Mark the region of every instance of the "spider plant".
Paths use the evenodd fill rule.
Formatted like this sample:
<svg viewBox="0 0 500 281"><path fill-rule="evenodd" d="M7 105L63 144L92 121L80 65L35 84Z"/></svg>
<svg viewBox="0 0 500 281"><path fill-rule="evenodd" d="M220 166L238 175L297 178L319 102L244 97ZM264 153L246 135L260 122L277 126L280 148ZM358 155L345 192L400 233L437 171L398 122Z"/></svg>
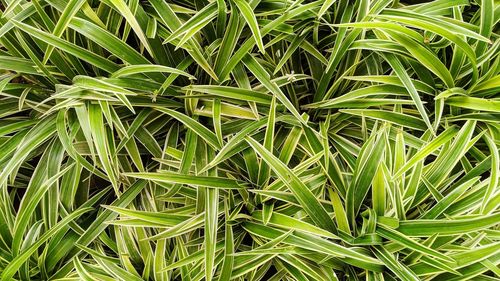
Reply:
<svg viewBox="0 0 500 281"><path fill-rule="evenodd" d="M315 0L0 0L0 280L195 280L498 280L500 276L500 167L500 42L499 38L500 2L492 0Z"/></svg>

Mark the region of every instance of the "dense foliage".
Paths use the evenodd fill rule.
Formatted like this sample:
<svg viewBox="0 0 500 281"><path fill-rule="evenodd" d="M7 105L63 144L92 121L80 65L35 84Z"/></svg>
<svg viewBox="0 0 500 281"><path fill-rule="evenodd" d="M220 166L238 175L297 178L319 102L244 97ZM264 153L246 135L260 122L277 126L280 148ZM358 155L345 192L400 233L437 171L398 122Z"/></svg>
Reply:
<svg viewBox="0 0 500 281"><path fill-rule="evenodd" d="M361 0L1 0L0 12L0 280L195 280L498 280L500 276L500 190L499 186L500 106L500 42L496 25L500 18L500 2L492 0L443 0L427 1Z"/></svg>

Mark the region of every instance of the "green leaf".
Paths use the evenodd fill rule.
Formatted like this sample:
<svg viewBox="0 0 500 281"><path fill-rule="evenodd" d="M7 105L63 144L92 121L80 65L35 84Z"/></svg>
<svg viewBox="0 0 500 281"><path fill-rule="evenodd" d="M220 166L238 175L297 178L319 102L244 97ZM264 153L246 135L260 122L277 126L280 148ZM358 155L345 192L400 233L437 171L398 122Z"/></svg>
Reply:
<svg viewBox="0 0 500 281"><path fill-rule="evenodd" d="M491 99L484 99L472 97L450 97L445 100L445 103L449 105L469 109L483 111L500 112L500 101L495 100Z"/></svg>
<svg viewBox="0 0 500 281"><path fill-rule="evenodd" d="M376 246L373 248L376 256L381 260L382 260L389 270L393 272L400 280L410 281L421 280L413 272L404 265L398 262L392 254L386 249L382 246Z"/></svg>
<svg viewBox="0 0 500 281"><path fill-rule="evenodd" d="M303 182L285 165L263 146L251 138L247 137L246 140L249 144L262 158L280 178L287 186L290 189L301 206L316 224L320 227L330 231L335 231L336 227L334 225L332 220L325 210L320 204L315 196Z"/></svg>
<svg viewBox="0 0 500 281"><path fill-rule="evenodd" d="M410 115L399 113L381 110L369 109L344 109L339 111L341 112L352 115L369 117L375 119L389 122L394 124L399 125L410 128L423 131L427 129L425 122L417 118Z"/></svg>
<svg viewBox="0 0 500 281"><path fill-rule="evenodd" d="M183 71L177 70L179 69L158 65L133 65L125 67L124 67L115 72L111 75L111 77L116 78L131 75L143 73L154 72L163 72L176 74L181 75L187 77L191 79L196 79L195 77Z"/></svg>
<svg viewBox="0 0 500 281"><path fill-rule="evenodd" d="M114 188L117 195L120 195L117 173L118 172L114 166L113 160L110 157L111 153L111 149L108 142L106 128L104 124L101 107L97 105L89 105L89 116L90 126L92 133L92 138L94 142L95 147L103 168L107 175Z"/></svg>
<svg viewBox="0 0 500 281"><path fill-rule="evenodd" d="M233 0L236 5L240 11L243 17L247 23L251 31L252 31L253 37L261 53L265 54L265 50L264 45L262 41L262 36L255 16L252 8L248 3L247 1L243 0Z"/></svg>
<svg viewBox="0 0 500 281"><path fill-rule="evenodd" d="M208 85L191 85L183 88L184 90L196 92L203 93L210 95L218 96L218 97L238 100L245 101L251 101L262 104L271 104L272 97L266 94L256 91L239 88L226 86Z"/></svg>
<svg viewBox="0 0 500 281"><path fill-rule="evenodd" d="M66 6L55 26L52 32L53 35L57 37L61 37L68 25L71 20L86 2L85 0L70 0ZM54 49L53 45L48 45L44 55L43 63L46 64L50 57Z"/></svg>
<svg viewBox="0 0 500 281"><path fill-rule="evenodd" d="M432 131L433 129L428 116L426 112L417 90L410 79L403 66L396 56L392 54L388 54L384 56L396 73L407 90L415 104L419 112L428 128Z"/></svg>
<svg viewBox="0 0 500 281"><path fill-rule="evenodd" d="M451 258L431 248L425 246L402 234L397 231L388 228L380 227L377 229L377 233L383 237L390 240L400 244L408 248L433 258L436 258L446 262L454 262L454 259Z"/></svg>
<svg viewBox="0 0 500 281"><path fill-rule="evenodd" d="M469 218L465 218L450 220L418 220L400 221L398 231L408 236L420 236L424 237L433 235L434 233L438 233L442 235L463 234L488 228L498 223L500 218L500 214L491 214L493 215L480 216Z"/></svg>
<svg viewBox="0 0 500 281"><path fill-rule="evenodd" d="M228 189L237 189L244 188L243 183L239 181L226 178L209 176L198 176L194 177L189 175L184 175L163 171L155 173L124 173L123 175L135 178L145 179L155 181L167 183L184 184L194 186L199 186L215 188Z"/></svg>
<svg viewBox="0 0 500 281"><path fill-rule="evenodd" d="M12 23L21 30L36 38L37 38L43 41L48 45L52 45L61 50L84 60L110 73L115 71L119 68L116 64L109 60L87 50L79 46L66 41L59 38L53 35L39 30L23 23L15 21Z"/></svg>
<svg viewBox="0 0 500 281"><path fill-rule="evenodd" d="M134 31L143 45L150 54L154 54L149 43L147 38L144 33L139 23L134 15L130 9L124 1L120 0L108 0L120 13L123 16Z"/></svg>
<svg viewBox="0 0 500 281"><path fill-rule="evenodd" d="M154 108L157 110L164 113L169 115L183 123L186 126L192 130L214 148L221 148L219 143L216 135L205 127L191 118L183 114L173 110L165 108Z"/></svg>

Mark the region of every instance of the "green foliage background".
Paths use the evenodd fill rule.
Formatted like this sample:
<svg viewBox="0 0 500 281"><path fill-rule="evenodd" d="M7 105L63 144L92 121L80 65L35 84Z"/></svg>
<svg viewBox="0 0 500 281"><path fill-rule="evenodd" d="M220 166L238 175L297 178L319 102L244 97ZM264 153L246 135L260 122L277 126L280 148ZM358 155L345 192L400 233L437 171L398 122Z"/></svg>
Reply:
<svg viewBox="0 0 500 281"><path fill-rule="evenodd" d="M0 12L0 281L11 280L359 280L498 280L500 276L500 200L499 177L500 112L499 1L490 0L446 0L424 1L370 0L68 0L1 0Z"/></svg>

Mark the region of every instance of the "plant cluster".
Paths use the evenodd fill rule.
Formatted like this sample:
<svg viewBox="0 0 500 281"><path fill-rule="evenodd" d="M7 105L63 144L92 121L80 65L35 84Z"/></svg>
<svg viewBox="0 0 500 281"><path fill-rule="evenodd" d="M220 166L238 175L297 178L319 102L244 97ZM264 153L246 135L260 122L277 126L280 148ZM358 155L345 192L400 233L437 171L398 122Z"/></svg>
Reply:
<svg viewBox="0 0 500 281"><path fill-rule="evenodd" d="M500 43L497 24L500 19L500 2L492 0L437 0L431 1L351 0L1 0L0 5L0 280L160 280L448 280L498 280L500 276L500 172Z"/></svg>

